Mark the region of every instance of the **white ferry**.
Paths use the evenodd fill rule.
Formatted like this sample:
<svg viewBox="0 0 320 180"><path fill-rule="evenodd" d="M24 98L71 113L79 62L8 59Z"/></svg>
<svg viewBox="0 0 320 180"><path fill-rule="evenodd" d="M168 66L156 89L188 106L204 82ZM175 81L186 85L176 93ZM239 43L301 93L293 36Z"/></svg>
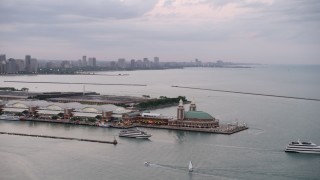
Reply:
<svg viewBox="0 0 320 180"><path fill-rule="evenodd" d="M315 143L311 142L300 142L299 140L291 143L286 147L285 152L290 152L305 153L309 153L320 154L320 146L317 146Z"/></svg>
<svg viewBox="0 0 320 180"><path fill-rule="evenodd" d="M0 120L9 120L16 121L20 120L20 117L18 116L12 115L2 114L4 115L0 115Z"/></svg>
<svg viewBox="0 0 320 180"><path fill-rule="evenodd" d="M146 139L152 136L150 135L152 134L147 134L147 133L141 130L137 129L127 129L129 130L124 130L120 131L119 136L119 137L123 137L138 138L142 138Z"/></svg>

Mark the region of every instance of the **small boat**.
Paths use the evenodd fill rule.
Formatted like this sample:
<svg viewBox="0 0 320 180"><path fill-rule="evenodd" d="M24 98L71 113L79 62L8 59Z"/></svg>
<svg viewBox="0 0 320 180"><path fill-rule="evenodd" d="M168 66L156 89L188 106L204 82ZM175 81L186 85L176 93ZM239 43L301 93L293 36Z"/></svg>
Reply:
<svg viewBox="0 0 320 180"><path fill-rule="evenodd" d="M189 161L188 171L191 172L193 171L193 168L192 161Z"/></svg>
<svg viewBox="0 0 320 180"><path fill-rule="evenodd" d="M311 142L302 142L298 140L298 141L291 142L287 147L286 146L285 152L290 152L303 153L307 153L320 154L320 146L318 146L314 143L310 141Z"/></svg>
<svg viewBox="0 0 320 180"><path fill-rule="evenodd" d="M144 162L145 167L146 166L149 166L150 164L150 162Z"/></svg>
<svg viewBox="0 0 320 180"><path fill-rule="evenodd" d="M141 130L137 129L127 129L129 130L124 130L120 131L119 136L120 137L124 137L137 138L141 138L146 139L152 136L151 134L147 134L147 133Z"/></svg>
<svg viewBox="0 0 320 180"><path fill-rule="evenodd" d="M97 125L100 127L107 128L111 127L111 125L109 124L101 124L103 123Z"/></svg>
<svg viewBox="0 0 320 180"><path fill-rule="evenodd" d="M20 120L20 117L19 116L11 115L4 114L0 116L0 120L7 120L16 121Z"/></svg>

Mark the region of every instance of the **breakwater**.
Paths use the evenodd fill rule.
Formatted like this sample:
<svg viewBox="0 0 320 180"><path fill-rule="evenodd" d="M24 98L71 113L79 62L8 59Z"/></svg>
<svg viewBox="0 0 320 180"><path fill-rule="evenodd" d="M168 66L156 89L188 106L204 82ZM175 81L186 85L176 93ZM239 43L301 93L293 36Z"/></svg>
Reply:
<svg viewBox="0 0 320 180"><path fill-rule="evenodd" d="M109 83L82 83L66 82L54 82L38 81L40 82L34 81L3 81L6 82L22 83L26 83L43 84L72 84L89 85L106 85L123 86L148 86L144 84L123 84L113 83L115 84Z"/></svg>
<svg viewBox="0 0 320 180"><path fill-rule="evenodd" d="M320 99L312 98L297 97L291 96L276 95L270 94L256 93L246 92L236 91L222 90L212 89L204 88L192 87L176 86L175 85L170 87L181 88L187 89L204 90L209 91L224 92L229 93L244 94L248 95L265 96L272 97L283 98L296 99L303 100L320 101Z"/></svg>
<svg viewBox="0 0 320 180"><path fill-rule="evenodd" d="M14 135L19 136L24 136L35 137L46 138L57 139L72 140L81 141L90 142L103 143L116 145L117 143L116 139L112 140L114 141L107 141L97 140L87 139L79 138L63 137L57 136L41 135L29 134L21 133L16 133L4 132L0 132L0 134Z"/></svg>

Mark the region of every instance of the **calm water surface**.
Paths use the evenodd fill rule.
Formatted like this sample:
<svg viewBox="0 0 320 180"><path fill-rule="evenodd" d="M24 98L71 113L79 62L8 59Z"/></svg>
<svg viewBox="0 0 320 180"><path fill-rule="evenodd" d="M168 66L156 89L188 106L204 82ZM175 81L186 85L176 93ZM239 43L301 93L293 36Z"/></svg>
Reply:
<svg viewBox="0 0 320 180"><path fill-rule="evenodd" d="M86 91L95 91L102 94L127 95L148 95L152 97L185 95L189 99L195 98L198 110L206 111L219 119L223 123L232 122L236 120L247 123L251 129L232 135L221 135L167 130L143 129L154 135L148 140L125 139L117 137L119 130L55 124L24 122L12 122L0 121L0 131L17 132L97 139L112 140L115 135L120 144L116 146L105 144L4 135L0 135L0 179L118 179L122 180L135 179L251 179L320 179L320 156L307 154L289 154L282 151L289 142L297 139L313 141L320 145L320 102L225 93L206 91L172 88L171 85L190 86L195 87L271 94L304 97L320 99L320 66L259 66L255 68L239 69L191 68L176 70L113 72L102 72L98 75L72 75L68 76L50 75L28 76L12 76L0 77L1 86L12 86L18 88L27 87L32 91L82 91L82 85L24 84L5 83L6 80L44 81L114 83L132 83L147 84L143 87L107 86L94 86L86 85ZM176 112L176 107L151 111L174 116ZM196 170L191 174L186 171L189 160L193 161ZM128 72L129 76L104 76ZM144 160L153 163L148 167L144 166Z"/></svg>

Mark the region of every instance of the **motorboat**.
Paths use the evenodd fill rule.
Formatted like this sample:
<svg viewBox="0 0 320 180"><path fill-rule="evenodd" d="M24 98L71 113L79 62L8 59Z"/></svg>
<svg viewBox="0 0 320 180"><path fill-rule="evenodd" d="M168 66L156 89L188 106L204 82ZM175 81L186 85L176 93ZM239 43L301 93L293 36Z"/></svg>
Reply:
<svg viewBox="0 0 320 180"><path fill-rule="evenodd" d="M292 142L286 147L285 152L289 152L304 153L309 153L320 154L320 146L318 146L314 143L310 141L308 142L302 142L298 140L299 141L294 141Z"/></svg>
<svg viewBox="0 0 320 180"><path fill-rule="evenodd" d="M144 162L145 167L146 166L149 166L150 164L150 162Z"/></svg>
<svg viewBox="0 0 320 180"><path fill-rule="evenodd" d="M20 117L18 116L13 115L3 114L4 115L0 115L0 120L7 120L16 121L20 120Z"/></svg>
<svg viewBox="0 0 320 180"><path fill-rule="evenodd" d="M100 127L107 128L112 127L110 126L112 125L108 124L101 123L97 125Z"/></svg>
<svg viewBox="0 0 320 180"><path fill-rule="evenodd" d="M146 139L152 136L151 134L147 134L147 133L141 130L137 129L127 129L129 130L124 130L120 131L119 136L119 137L123 137L138 138L142 138Z"/></svg>
<svg viewBox="0 0 320 180"><path fill-rule="evenodd" d="M192 161L189 161L188 171L191 172L193 171L193 168Z"/></svg>

